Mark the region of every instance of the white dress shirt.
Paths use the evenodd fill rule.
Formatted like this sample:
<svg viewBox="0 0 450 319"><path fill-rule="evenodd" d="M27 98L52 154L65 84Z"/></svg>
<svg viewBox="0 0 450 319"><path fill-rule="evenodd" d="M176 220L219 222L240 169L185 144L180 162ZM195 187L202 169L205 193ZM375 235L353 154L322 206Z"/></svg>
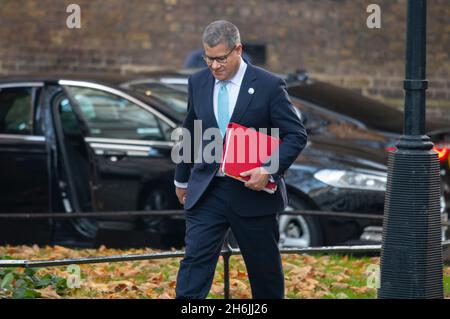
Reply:
<svg viewBox="0 0 450 319"><path fill-rule="evenodd" d="M247 65L241 57L239 68L238 70L232 78L228 80L229 82L227 86L228 95L229 101L229 114L231 118L235 108L240 89L245 72L247 68ZM220 87L220 81L215 78L215 82L213 96L213 109L216 120L218 123L218 94ZM182 183L174 181L176 187L183 188L187 188L188 183ZM216 176L224 176L222 172L219 169Z"/></svg>

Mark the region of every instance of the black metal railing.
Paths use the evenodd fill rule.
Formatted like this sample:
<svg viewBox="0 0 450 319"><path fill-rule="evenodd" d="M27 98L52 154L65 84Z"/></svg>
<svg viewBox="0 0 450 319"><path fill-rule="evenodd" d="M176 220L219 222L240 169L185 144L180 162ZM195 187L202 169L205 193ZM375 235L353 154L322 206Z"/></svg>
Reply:
<svg viewBox="0 0 450 319"><path fill-rule="evenodd" d="M0 267L38 268L45 267L65 266L77 264L86 264L120 262L149 260L173 258L180 258L184 257L184 251L171 251L166 252L143 254L128 254L108 256L86 257L55 260L0 260ZM181 210L166 210L164 211L144 211L110 212L74 213L4 213L0 214L0 219L9 218L31 219L52 218L60 219L71 218L135 216L152 216L156 217L167 216L181 216L185 213ZM280 254L333 254L381 253L381 245L346 245L344 246L330 246L316 247L294 248L284 248L280 249ZM280 213L280 215L305 215L321 217L332 217L362 219L375 220L382 220L383 216L381 215L355 213L314 211L306 210L297 210ZM240 250L232 248L228 241L228 236L221 253L224 263L224 298L229 300L230 296L229 263L231 256L241 254ZM450 246L450 240L441 242L445 248ZM442 226L449 226L450 222L442 222Z"/></svg>

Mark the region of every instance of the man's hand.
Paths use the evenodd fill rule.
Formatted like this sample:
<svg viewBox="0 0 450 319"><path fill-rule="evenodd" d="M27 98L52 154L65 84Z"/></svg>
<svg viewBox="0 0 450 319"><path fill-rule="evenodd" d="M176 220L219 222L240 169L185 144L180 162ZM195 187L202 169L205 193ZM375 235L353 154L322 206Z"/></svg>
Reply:
<svg viewBox="0 0 450 319"><path fill-rule="evenodd" d="M268 182L270 177L270 175L264 168L260 167L258 167L242 173L239 175L243 176L241 177L250 176L249 180L245 182L245 186L251 189L256 191L260 191L264 189Z"/></svg>
<svg viewBox="0 0 450 319"><path fill-rule="evenodd" d="M184 204L186 200L186 194L187 188L182 188L176 187L176 194L178 199L181 204Z"/></svg>

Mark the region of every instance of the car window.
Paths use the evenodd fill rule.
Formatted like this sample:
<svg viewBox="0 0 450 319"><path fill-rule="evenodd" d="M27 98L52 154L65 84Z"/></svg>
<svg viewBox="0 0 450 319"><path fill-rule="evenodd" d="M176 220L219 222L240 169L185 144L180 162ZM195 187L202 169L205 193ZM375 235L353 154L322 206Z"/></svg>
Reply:
<svg viewBox="0 0 450 319"><path fill-rule="evenodd" d="M0 89L0 133L7 134L16 134L27 135L32 134L32 88L27 87L25 88L6 88Z"/></svg>
<svg viewBox="0 0 450 319"><path fill-rule="evenodd" d="M126 99L108 92L95 89L71 86L67 86L68 90L79 105L83 118L89 130L89 136L96 137L147 140L165 140L160 123L156 116L149 111Z"/></svg>
<svg viewBox="0 0 450 319"><path fill-rule="evenodd" d="M188 93L182 89L179 88L175 85L170 85L161 83L151 82L146 83L142 83L130 85L130 89L134 90L140 93L145 95L150 96L160 101L170 108L178 113L184 114L187 113Z"/></svg>
<svg viewBox="0 0 450 319"><path fill-rule="evenodd" d="M83 135L81 127L76 115L68 98L64 97L60 101L58 106L59 108L60 119L64 133L70 135Z"/></svg>

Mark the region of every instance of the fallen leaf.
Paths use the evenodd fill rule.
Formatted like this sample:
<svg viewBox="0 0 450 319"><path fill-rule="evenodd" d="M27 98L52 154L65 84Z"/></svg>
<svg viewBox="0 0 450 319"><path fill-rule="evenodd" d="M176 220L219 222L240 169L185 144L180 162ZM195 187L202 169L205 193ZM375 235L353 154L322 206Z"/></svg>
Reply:
<svg viewBox="0 0 450 319"><path fill-rule="evenodd" d="M351 279L350 278L348 275L343 274L340 274L332 276L332 279L339 282L343 281L347 281Z"/></svg>
<svg viewBox="0 0 450 319"><path fill-rule="evenodd" d="M348 295L344 293L338 293L336 296L337 299L348 299Z"/></svg>
<svg viewBox="0 0 450 319"><path fill-rule="evenodd" d="M369 290L369 288L365 286L361 287L350 287L350 289L354 292L358 294L366 294Z"/></svg>
<svg viewBox="0 0 450 319"><path fill-rule="evenodd" d="M172 296L167 293L164 293L160 295L157 297L160 299L173 299L173 296Z"/></svg>
<svg viewBox="0 0 450 319"><path fill-rule="evenodd" d="M60 297L53 288L54 287L49 286L47 287L42 289L36 290L41 294L41 298L56 299L61 299L61 295Z"/></svg>
<svg viewBox="0 0 450 319"><path fill-rule="evenodd" d="M346 289L350 286L348 284L342 283L332 283L331 286L332 288L337 289Z"/></svg>
<svg viewBox="0 0 450 319"><path fill-rule="evenodd" d="M305 263L309 264L313 264L317 262L317 259L315 257L308 255L304 255L304 257L303 258Z"/></svg>
<svg viewBox="0 0 450 319"><path fill-rule="evenodd" d="M289 274L291 276L289 277L297 276L301 278L305 278L312 270L312 267L310 266L307 266L303 267L297 267L292 269Z"/></svg>
<svg viewBox="0 0 450 319"><path fill-rule="evenodd" d="M237 274L237 278L240 279L247 279L248 277L246 272L244 272L238 271Z"/></svg>

